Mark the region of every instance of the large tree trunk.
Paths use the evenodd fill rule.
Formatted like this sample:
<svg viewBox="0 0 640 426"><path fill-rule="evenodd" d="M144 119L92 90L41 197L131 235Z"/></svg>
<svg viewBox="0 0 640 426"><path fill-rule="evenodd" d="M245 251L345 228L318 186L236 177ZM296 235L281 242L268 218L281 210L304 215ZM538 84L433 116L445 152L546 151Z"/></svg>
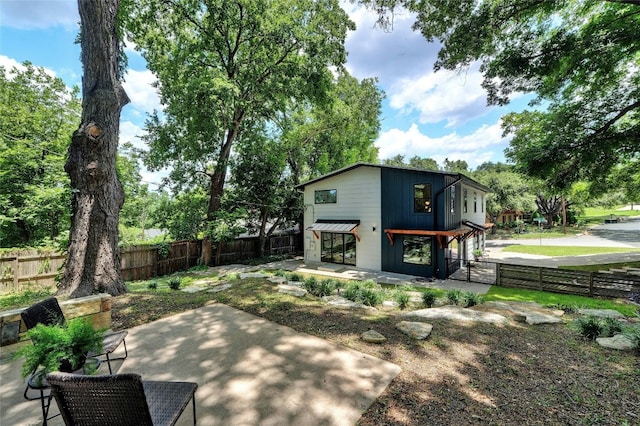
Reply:
<svg viewBox="0 0 640 426"><path fill-rule="evenodd" d="M116 296L127 291L121 276L118 237L119 214L124 201L124 192L116 174L115 163L119 132L120 109L130 101L119 81L119 43L116 25L119 0L78 0L81 23L81 54L84 71L82 89L83 93L82 122L72 138L65 169L70 177L73 192L70 243L64 272L58 293L78 297L104 291Z"/></svg>

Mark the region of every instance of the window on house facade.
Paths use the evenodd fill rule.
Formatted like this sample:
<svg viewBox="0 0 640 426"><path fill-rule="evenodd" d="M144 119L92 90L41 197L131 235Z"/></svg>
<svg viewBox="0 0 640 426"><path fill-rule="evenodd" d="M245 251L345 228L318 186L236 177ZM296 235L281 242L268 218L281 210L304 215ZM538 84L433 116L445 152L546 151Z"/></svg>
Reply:
<svg viewBox="0 0 640 426"><path fill-rule="evenodd" d="M455 186L451 186L450 191L450 210L451 214L455 214L455 203L456 193Z"/></svg>
<svg viewBox="0 0 640 426"><path fill-rule="evenodd" d="M341 264L356 265L356 240L353 234L321 232L321 261Z"/></svg>
<svg viewBox="0 0 640 426"><path fill-rule="evenodd" d="M431 188L431 184L414 184L414 213L431 213L432 211Z"/></svg>
<svg viewBox="0 0 640 426"><path fill-rule="evenodd" d="M474 192L473 197L474 213L477 213L477 194L478 193Z"/></svg>
<svg viewBox="0 0 640 426"><path fill-rule="evenodd" d="M315 190L315 204L322 204L337 203L337 189L332 189L328 190Z"/></svg>
<svg viewBox="0 0 640 426"><path fill-rule="evenodd" d="M405 236L403 240L403 262L405 263L421 265L431 265L432 241L432 237L416 236Z"/></svg>
<svg viewBox="0 0 640 426"><path fill-rule="evenodd" d="M468 209L468 193L467 189L464 189L463 192L463 212L466 213L467 213Z"/></svg>

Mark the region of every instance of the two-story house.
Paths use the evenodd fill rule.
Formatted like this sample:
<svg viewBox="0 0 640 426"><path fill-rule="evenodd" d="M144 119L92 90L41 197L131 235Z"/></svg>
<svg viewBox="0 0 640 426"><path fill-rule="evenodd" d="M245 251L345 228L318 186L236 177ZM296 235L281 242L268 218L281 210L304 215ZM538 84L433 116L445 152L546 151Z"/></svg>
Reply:
<svg viewBox="0 0 640 426"><path fill-rule="evenodd" d="M456 173L427 171L370 164L358 163L301 184L297 188L304 192L304 260L349 265L360 268L385 271L427 277L445 278L459 268L461 264L471 258L474 250L484 250L485 222L485 201L488 188L461 174Z"/></svg>

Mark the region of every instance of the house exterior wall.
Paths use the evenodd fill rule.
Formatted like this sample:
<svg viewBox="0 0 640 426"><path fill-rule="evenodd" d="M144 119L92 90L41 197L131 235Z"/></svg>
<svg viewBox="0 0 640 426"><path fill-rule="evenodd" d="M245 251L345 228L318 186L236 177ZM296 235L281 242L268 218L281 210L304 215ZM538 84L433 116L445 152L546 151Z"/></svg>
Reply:
<svg viewBox="0 0 640 426"><path fill-rule="evenodd" d="M471 185L462 184L462 204L461 209L462 213L461 217L463 221L469 221L479 225L484 225L486 220L485 203L486 193ZM477 235L465 241L461 248L460 255L462 259L473 259L473 250L485 250L485 234L481 235ZM466 204L466 210L464 196L466 190L467 197Z"/></svg>
<svg viewBox="0 0 640 426"><path fill-rule="evenodd" d="M391 169L382 169L381 179L382 183L382 229L405 229L428 230L435 229L435 221L445 220L442 214L438 215L441 205L449 199L443 194L435 196L444 184L444 176L440 174L410 170ZM431 256L432 260L431 265L416 265L403 262L403 246L406 235L395 235L393 246L386 237L381 241L382 249L382 270L419 276L433 277L438 267L439 252L436 239L432 237L431 242L432 251ZM414 188L415 184L431 184L432 213L414 213Z"/></svg>
<svg viewBox="0 0 640 426"><path fill-rule="evenodd" d="M356 243L356 267L366 269L381 270L381 240L384 236L381 220L381 189L380 168L363 166L306 186L304 190L304 260L321 262L321 241L314 237L313 233L305 229L318 220L360 220L358 231L360 241ZM315 204L315 191L337 189L337 203Z"/></svg>

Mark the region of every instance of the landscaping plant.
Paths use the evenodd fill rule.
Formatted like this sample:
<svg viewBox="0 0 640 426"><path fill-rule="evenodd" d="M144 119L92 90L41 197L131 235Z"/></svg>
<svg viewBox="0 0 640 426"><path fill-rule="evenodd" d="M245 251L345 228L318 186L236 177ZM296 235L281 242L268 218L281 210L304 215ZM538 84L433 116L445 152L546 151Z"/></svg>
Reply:
<svg viewBox="0 0 640 426"><path fill-rule="evenodd" d="M431 308L434 304L437 298L436 293L431 290L427 290L423 292L422 297L423 304L428 308Z"/></svg>

